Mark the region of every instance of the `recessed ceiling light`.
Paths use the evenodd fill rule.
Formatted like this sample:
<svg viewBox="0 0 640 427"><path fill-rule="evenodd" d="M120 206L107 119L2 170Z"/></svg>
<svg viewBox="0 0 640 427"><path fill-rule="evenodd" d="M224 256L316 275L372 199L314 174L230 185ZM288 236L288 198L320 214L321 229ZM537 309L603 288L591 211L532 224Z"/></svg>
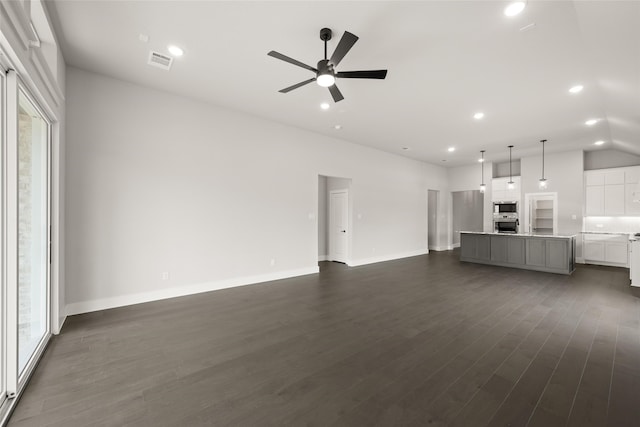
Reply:
<svg viewBox="0 0 640 427"><path fill-rule="evenodd" d="M335 130L341 130L342 126L340 124L336 124L334 127Z"/></svg>
<svg viewBox="0 0 640 427"><path fill-rule="evenodd" d="M182 49L179 47L174 45L170 45L167 47L170 54L174 56L179 57L183 55L184 53L183 49Z"/></svg>
<svg viewBox="0 0 640 427"><path fill-rule="evenodd" d="M509 17L515 16L522 12L524 10L525 6L526 5L524 1L517 1L509 4L504 10L504 15L508 16Z"/></svg>
<svg viewBox="0 0 640 427"><path fill-rule="evenodd" d="M578 93L582 91L584 87L581 85L575 85L569 89L569 92L574 94Z"/></svg>
<svg viewBox="0 0 640 427"><path fill-rule="evenodd" d="M330 107L330 105L329 104L325 102L320 104L320 108L324 110L328 110Z"/></svg>
<svg viewBox="0 0 640 427"><path fill-rule="evenodd" d="M597 119L590 119L586 121L585 124L589 126L595 125L598 121Z"/></svg>
<svg viewBox="0 0 640 427"><path fill-rule="evenodd" d="M606 142L602 140L598 140L600 141L597 141L593 144L599 146L604 144Z"/></svg>
<svg viewBox="0 0 640 427"><path fill-rule="evenodd" d="M453 152L455 151L455 147L450 147L446 150L449 152Z"/></svg>
<svg viewBox="0 0 640 427"><path fill-rule="evenodd" d="M484 113L480 112L476 112L478 113L475 113L473 117L478 120L482 119L484 117Z"/></svg>
<svg viewBox="0 0 640 427"><path fill-rule="evenodd" d="M402 147L402 150L406 150L405 151L410 149L408 148L410 147Z"/></svg>

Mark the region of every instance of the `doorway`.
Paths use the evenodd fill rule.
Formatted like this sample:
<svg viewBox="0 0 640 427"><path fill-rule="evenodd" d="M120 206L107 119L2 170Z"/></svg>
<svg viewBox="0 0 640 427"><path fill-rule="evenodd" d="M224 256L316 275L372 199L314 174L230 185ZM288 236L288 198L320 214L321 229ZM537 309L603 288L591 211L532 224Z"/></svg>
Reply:
<svg viewBox="0 0 640 427"><path fill-rule="evenodd" d="M558 229L557 216L558 209L557 204L557 192L549 192L547 193L525 193L524 221L524 232L536 234L556 234Z"/></svg>
<svg viewBox="0 0 640 427"><path fill-rule="evenodd" d="M22 83L15 71L11 70L7 72L0 67L0 94L2 98L0 105L1 146L0 155L0 196L0 231L2 244L0 248L0 314L0 405L0 414L8 407L15 404L17 395L27 382L43 352L51 335L50 269L51 201L51 122L37 100Z"/></svg>
<svg viewBox="0 0 640 427"><path fill-rule="evenodd" d="M351 213L350 196L351 179L319 175L318 184L318 261L334 261L348 264L350 257L351 235Z"/></svg>
<svg viewBox="0 0 640 427"><path fill-rule="evenodd" d="M438 214L437 216L438 207L439 191L435 190L428 190L428 234L427 238L428 242L428 250L439 250L438 241L438 229L437 222Z"/></svg>

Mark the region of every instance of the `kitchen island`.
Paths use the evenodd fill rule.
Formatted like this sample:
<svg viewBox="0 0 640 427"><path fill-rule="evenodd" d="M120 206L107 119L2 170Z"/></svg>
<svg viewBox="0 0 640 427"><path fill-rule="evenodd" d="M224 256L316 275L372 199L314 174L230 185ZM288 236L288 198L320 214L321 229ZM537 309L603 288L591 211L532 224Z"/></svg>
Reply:
<svg viewBox="0 0 640 427"><path fill-rule="evenodd" d="M575 268L575 235L562 236L558 235L512 234L477 232L469 232L461 231L460 236L460 260L470 262L547 272L570 275Z"/></svg>

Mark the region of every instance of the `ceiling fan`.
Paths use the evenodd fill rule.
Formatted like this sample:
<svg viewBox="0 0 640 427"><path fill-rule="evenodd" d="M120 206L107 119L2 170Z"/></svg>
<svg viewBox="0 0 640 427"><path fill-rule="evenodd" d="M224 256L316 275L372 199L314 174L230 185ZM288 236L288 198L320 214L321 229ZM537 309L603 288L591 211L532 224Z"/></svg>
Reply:
<svg viewBox="0 0 640 427"><path fill-rule="evenodd" d="M336 72L335 69L344 57L358 40L358 37L346 30L331 57L327 60L327 41L332 38L332 31L328 28L324 28L320 30L320 39L324 41L324 59L320 60L315 68L289 57L275 51L270 51L268 55L316 73L315 77L301 82L281 90L278 92L286 93L315 81L321 86L328 88L335 102L339 102L345 98L335 84L335 78L385 79L388 70L350 71Z"/></svg>

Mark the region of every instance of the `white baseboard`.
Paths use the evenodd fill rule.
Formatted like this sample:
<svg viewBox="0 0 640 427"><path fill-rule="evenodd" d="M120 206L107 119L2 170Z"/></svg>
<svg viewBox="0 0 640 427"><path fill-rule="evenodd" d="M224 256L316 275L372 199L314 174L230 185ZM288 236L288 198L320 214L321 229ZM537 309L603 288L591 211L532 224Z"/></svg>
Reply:
<svg viewBox="0 0 640 427"><path fill-rule="evenodd" d="M62 329L63 326L67 318L67 317L66 313L65 315L59 318L58 320L57 329L53 330L52 331L52 332L54 335L58 335Z"/></svg>
<svg viewBox="0 0 640 427"><path fill-rule="evenodd" d="M585 259L581 257L576 257L575 260L575 262L581 264L585 264Z"/></svg>
<svg viewBox="0 0 640 427"><path fill-rule="evenodd" d="M451 246L452 250L453 248L457 248L460 247L460 243L454 243L456 244L452 244Z"/></svg>
<svg viewBox="0 0 640 427"><path fill-rule="evenodd" d="M444 251L451 250L454 248L451 246L438 246L434 247L430 247L429 250L438 251Z"/></svg>
<svg viewBox="0 0 640 427"><path fill-rule="evenodd" d="M72 315L102 310L136 304L171 298L241 286L249 285L317 273L319 272L319 266L251 276L228 279L219 281L202 283L153 291L134 294L94 300L71 303L66 306L66 315Z"/></svg>
<svg viewBox="0 0 640 427"><path fill-rule="evenodd" d="M613 267L628 268L629 268L629 265L627 264L615 263L611 262L587 260L583 260L584 262L583 261L584 264L597 265Z"/></svg>
<svg viewBox="0 0 640 427"><path fill-rule="evenodd" d="M318 260L319 262L324 261L329 261L329 256L327 255L318 255Z"/></svg>
<svg viewBox="0 0 640 427"><path fill-rule="evenodd" d="M373 257L357 260L352 260L347 262L347 265L351 267L360 266L375 263L389 261L409 257L424 255L428 253L427 248L419 250L406 252L402 253L387 255Z"/></svg>

